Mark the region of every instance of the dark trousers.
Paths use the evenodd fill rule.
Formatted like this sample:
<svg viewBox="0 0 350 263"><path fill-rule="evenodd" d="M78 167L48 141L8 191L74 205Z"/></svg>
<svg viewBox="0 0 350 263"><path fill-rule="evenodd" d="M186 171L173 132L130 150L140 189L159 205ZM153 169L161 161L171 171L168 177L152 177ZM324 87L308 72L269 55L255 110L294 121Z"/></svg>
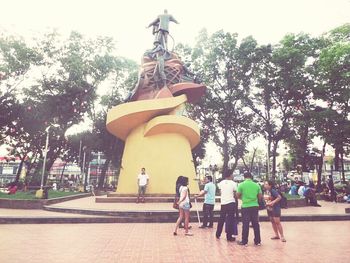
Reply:
<svg viewBox="0 0 350 263"><path fill-rule="evenodd" d="M241 209L243 226L242 229L242 243L246 244L247 242L248 244L249 229L249 225L251 221L254 231L254 243L256 244L261 243L260 230L258 215L258 207L250 207Z"/></svg>
<svg viewBox="0 0 350 263"><path fill-rule="evenodd" d="M220 216L217 227L216 236L218 237L221 235L223 228L224 223L226 222L226 228L225 226L227 238L231 238L233 234L234 235L237 235L237 224L235 218L235 210L236 206L234 202L231 203L223 205L221 205Z"/></svg>
<svg viewBox="0 0 350 263"><path fill-rule="evenodd" d="M239 216L238 203L238 199L236 199L235 206L235 218L238 225Z"/></svg>
<svg viewBox="0 0 350 263"><path fill-rule="evenodd" d="M203 203L203 215L204 213L203 220L203 226L208 226L208 222L209 223L209 226L213 227L213 215L214 205L210 204ZM208 221L208 217L209 217L209 221Z"/></svg>

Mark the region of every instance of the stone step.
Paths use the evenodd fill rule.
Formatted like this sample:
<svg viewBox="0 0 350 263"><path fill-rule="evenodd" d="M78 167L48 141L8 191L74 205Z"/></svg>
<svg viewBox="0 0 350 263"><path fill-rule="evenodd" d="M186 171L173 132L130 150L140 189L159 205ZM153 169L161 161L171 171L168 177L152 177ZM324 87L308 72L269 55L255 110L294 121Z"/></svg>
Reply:
<svg viewBox="0 0 350 263"><path fill-rule="evenodd" d="M95 200L96 203L135 203L137 200L137 196L118 196L112 195L114 196L100 197L96 197ZM173 203L174 201L174 196L146 196L145 198L145 202L148 203ZM202 203L205 199L201 197L197 199L197 201ZM192 197L190 202L194 203L195 202L194 197ZM220 198L216 196L216 202L220 202Z"/></svg>
<svg viewBox="0 0 350 263"><path fill-rule="evenodd" d="M60 224L83 223L175 223L179 213L175 210L167 211L117 211L95 210L71 208L66 208L45 206L44 210L49 211L75 214L96 215L91 217L83 217L78 215L74 215L67 217L48 216L32 217L28 216L24 217L16 216L0 216L0 224ZM332 214L317 214L313 215L282 215L282 221L341 221L350 220L350 214L344 214L336 215ZM196 227L198 224L196 211L191 211L191 225ZM259 217L260 222L266 222L270 219L265 215ZM218 210L214 214L214 221L217 222L219 215ZM202 213L199 214L202 220ZM240 217L238 221L242 221Z"/></svg>

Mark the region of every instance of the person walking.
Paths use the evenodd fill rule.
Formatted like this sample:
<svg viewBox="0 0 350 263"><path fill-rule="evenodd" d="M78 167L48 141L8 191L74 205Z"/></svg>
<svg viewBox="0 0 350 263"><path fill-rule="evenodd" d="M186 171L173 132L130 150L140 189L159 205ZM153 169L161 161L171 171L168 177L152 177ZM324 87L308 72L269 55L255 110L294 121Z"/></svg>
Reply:
<svg viewBox="0 0 350 263"><path fill-rule="evenodd" d="M184 226L185 230L185 235L188 236L192 236L193 234L189 232L189 228L190 210L191 206L190 201L190 196L188 186L188 177L182 177L180 181L180 185L181 185L179 189L180 194L180 198L178 202L179 208L179 216L177 220L175 225L175 229L173 233L173 235L177 235L177 229L178 229L181 222L182 222L183 218L185 218L185 222Z"/></svg>
<svg viewBox="0 0 350 263"><path fill-rule="evenodd" d="M226 235L227 241L235 241L235 237L233 235L238 235L237 226L234 216L235 216L235 207L236 209L235 200L235 193L237 189L237 184L233 180L231 171L227 170L224 175L224 179L218 184L218 188L220 189L221 193L220 199L221 201L221 205L220 216L217 227L216 234L216 238L220 238L223 228L224 223L226 222Z"/></svg>
<svg viewBox="0 0 350 263"><path fill-rule="evenodd" d="M141 172L138 176L138 194L137 201L135 202L139 203L141 198L141 202L145 203L145 194L147 186L149 182L149 175L144 171L146 171L144 167L143 169L142 167Z"/></svg>
<svg viewBox="0 0 350 263"><path fill-rule="evenodd" d="M212 182L212 176L206 176L205 179L205 183L204 190L200 191L199 195L195 195L195 198L203 196L205 196L204 202L203 205L203 224L199 227L201 228L205 228L207 227L212 228L213 226L213 213L215 202L216 185Z"/></svg>
<svg viewBox="0 0 350 263"><path fill-rule="evenodd" d="M286 240L283 233L283 228L281 222L280 223L281 211L280 202L282 198L278 191L274 189L274 183L271 181L266 181L264 184L264 197L267 210L267 213L272 224L272 227L276 236L270 238L273 240L277 240L281 239L282 242L286 242Z"/></svg>
<svg viewBox="0 0 350 263"><path fill-rule="evenodd" d="M243 226L242 227L242 240L237 244L247 246L248 242L249 228L250 221L251 222L254 230L254 244L260 247L261 243L260 230L258 215L258 207L259 209L258 199L262 199L262 194L261 187L256 183L252 181L252 176L250 172L245 172L244 175L245 180L238 185L237 197L242 199L242 204L241 208Z"/></svg>

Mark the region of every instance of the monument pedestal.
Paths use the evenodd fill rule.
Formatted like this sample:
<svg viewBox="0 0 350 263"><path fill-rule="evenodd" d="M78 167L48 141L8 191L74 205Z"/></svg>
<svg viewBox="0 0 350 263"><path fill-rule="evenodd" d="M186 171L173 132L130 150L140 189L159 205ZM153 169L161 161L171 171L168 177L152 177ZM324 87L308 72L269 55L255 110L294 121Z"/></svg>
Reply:
<svg viewBox="0 0 350 263"><path fill-rule="evenodd" d="M196 123L186 117L169 115L157 117L145 124L140 125L132 131L126 139L122 162L122 167L118 183L117 192L121 194L132 194L138 191L137 180L137 176L140 172L141 168L145 168L150 177L149 183L146 193L159 194L175 194L175 183L179 175L189 177L190 188L194 191L198 191L198 184L194 180L196 175L191 152L191 143L194 144L199 137L198 129Z"/></svg>
<svg viewBox="0 0 350 263"><path fill-rule="evenodd" d="M182 106L187 100L186 94L181 96L161 99L140 101L120 105L112 109L109 113L107 121L107 129L118 137L124 139L125 143L117 189L117 194L134 194L138 192L137 177L141 170L141 168L145 168L150 177L149 183L146 194L175 194L175 182L179 176L185 176L189 178L189 186L192 191L198 191L198 185L195 180L196 174L191 151L200 141L200 132L197 123L185 116L177 115L182 113Z"/></svg>

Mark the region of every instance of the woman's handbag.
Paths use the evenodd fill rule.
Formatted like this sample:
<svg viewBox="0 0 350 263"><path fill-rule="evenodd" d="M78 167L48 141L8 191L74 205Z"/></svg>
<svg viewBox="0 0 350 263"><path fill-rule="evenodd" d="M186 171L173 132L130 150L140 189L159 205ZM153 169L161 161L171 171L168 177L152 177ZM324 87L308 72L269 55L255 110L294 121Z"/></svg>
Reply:
<svg viewBox="0 0 350 263"><path fill-rule="evenodd" d="M175 196L173 204L173 208L175 209L179 209L179 205L178 204L179 198L176 196Z"/></svg>

